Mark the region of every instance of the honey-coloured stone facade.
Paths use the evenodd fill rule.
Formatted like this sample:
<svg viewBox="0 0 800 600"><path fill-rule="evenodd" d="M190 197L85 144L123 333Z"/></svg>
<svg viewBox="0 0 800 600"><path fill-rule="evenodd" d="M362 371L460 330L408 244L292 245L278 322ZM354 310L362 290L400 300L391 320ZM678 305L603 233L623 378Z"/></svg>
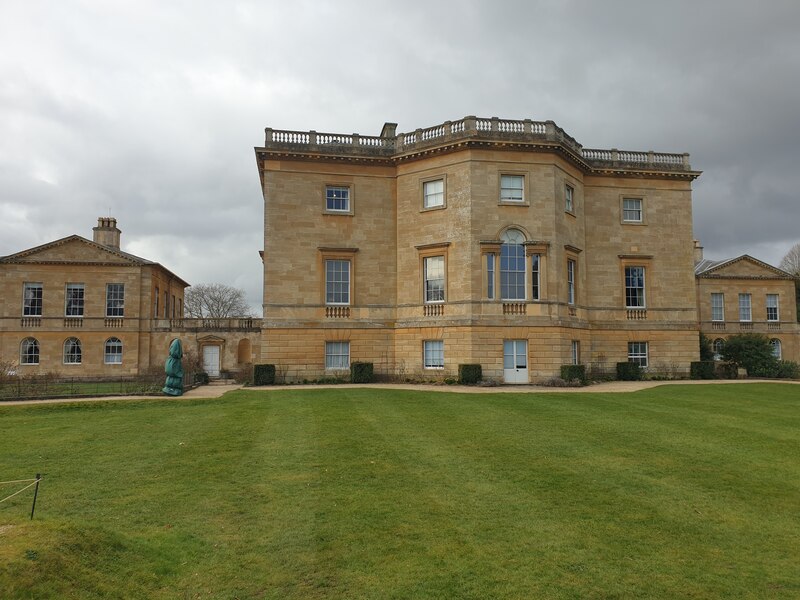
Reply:
<svg viewBox="0 0 800 600"><path fill-rule="evenodd" d="M558 374L561 365L577 361L599 371L613 371L614 363L629 360L629 343L646 343L648 369L676 374L688 373L690 362L698 359L698 309L695 295L691 183L700 173L691 169L687 155L586 149L552 122L467 118L399 135L394 124L386 123L380 137L266 129L265 145L255 149L265 202L264 269L264 321L261 362L275 364L286 380L311 379L335 374L343 362L336 356L349 346L349 361L373 361L377 373L425 379L456 376L459 364L480 363L485 377L501 381L536 382ZM638 290L625 290L636 272Z"/></svg>

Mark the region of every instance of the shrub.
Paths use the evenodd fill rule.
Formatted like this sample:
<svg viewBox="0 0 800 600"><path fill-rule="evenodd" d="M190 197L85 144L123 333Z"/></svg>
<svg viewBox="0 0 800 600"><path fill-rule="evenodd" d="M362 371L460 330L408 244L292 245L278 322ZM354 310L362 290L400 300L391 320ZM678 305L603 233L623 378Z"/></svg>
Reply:
<svg viewBox="0 0 800 600"><path fill-rule="evenodd" d="M350 368L350 378L352 383L372 383L374 372L373 362L352 362Z"/></svg>
<svg viewBox="0 0 800 600"><path fill-rule="evenodd" d="M275 364L258 364L254 365L253 376L253 382L255 386L264 385L273 385L275 382Z"/></svg>
<svg viewBox="0 0 800 600"><path fill-rule="evenodd" d="M207 385L209 382L209 377L208 373L204 372L195 372L193 379L194 383L203 385Z"/></svg>
<svg viewBox="0 0 800 600"><path fill-rule="evenodd" d="M252 363L245 363L239 370L234 373L234 379L236 383L245 385L252 384L253 378L253 367Z"/></svg>
<svg viewBox="0 0 800 600"><path fill-rule="evenodd" d="M641 367L638 363L628 362L618 362L616 365L616 369L617 379L623 381L640 381L643 377L643 373Z"/></svg>
<svg viewBox="0 0 800 600"><path fill-rule="evenodd" d="M587 378L585 365L568 364L560 366L560 378L568 382L577 381L582 385L587 385Z"/></svg>
<svg viewBox="0 0 800 600"><path fill-rule="evenodd" d="M715 369L715 361L703 360L701 361L693 361L690 365L690 379L698 379L707 380L716 378Z"/></svg>
<svg viewBox="0 0 800 600"><path fill-rule="evenodd" d="M778 361L778 365L774 376L778 378L793 379L800 379L800 366L798 363L791 361Z"/></svg>
<svg viewBox="0 0 800 600"><path fill-rule="evenodd" d="M778 361L774 354L769 338L763 335L750 333L733 335L727 339L722 350L722 355L725 360L733 363L747 370L748 376L755 377L768 377L775 373L778 367Z"/></svg>
<svg viewBox="0 0 800 600"><path fill-rule="evenodd" d="M460 364L458 368L458 383L465 385L473 385L478 383L482 378L482 368L480 364Z"/></svg>
<svg viewBox="0 0 800 600"><path fill-rule="evenodd" d="M714 352L712 347L712 343L710 339L701 332L699 335L699 353L701 362L713 361L714 357Z"/></svg>
<svg viewBox="0 0 800 600"><path fill-rule="evenodd" d="M716 378L721 379L738 379L738 367L734 363L726 362L715 362L715 374Z"/></svg>

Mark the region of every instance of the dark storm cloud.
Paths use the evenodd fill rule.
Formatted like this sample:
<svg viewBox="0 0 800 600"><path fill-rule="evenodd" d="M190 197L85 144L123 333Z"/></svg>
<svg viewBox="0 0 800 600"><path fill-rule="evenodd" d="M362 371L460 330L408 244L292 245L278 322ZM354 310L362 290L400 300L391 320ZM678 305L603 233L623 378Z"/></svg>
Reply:
<svg viewBox="0 0 800 600"><path fill-rule="evenodd" d="M217 281L245 288L254 307L261 303L262 201L252 147L263 144L263 127L377 134L384 121L397 121L402 132L470 114L554 120L586 146L692 153L692 166L705 172L695 184L695 232L713 258L748 252L774 264L800 238L797 169L799 136L800 11L794 2L458 2L151 2L31 2L6 5L0 31L0 255L73 233L89 236L96 217L112 212L123 230L123 247L160 262L193 283Z"/></svg>

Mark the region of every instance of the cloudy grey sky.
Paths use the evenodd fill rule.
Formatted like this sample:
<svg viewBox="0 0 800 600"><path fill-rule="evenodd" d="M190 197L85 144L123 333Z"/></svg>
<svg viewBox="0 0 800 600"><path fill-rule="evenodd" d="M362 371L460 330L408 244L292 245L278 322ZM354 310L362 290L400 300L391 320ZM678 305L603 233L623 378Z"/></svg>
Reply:
<svg viewBox="0 0 800 600"><path fill-rule="evenodd" d="M0 0L0 256L75 233L89 237L99 215L117 217L125 250L160 262L192 283L221 282L246 289L250 303L260 307L263 206L253 148L263 144L263 127L377 135L384 121L396 121L403 132L470 115L555 121L586 147L691 153L692 166L705 172L694 186L694 228L710 259L749 253L774 265L800 237L800 8L798 0L633 2L549 0L438 1L298 1Z"/></svg>

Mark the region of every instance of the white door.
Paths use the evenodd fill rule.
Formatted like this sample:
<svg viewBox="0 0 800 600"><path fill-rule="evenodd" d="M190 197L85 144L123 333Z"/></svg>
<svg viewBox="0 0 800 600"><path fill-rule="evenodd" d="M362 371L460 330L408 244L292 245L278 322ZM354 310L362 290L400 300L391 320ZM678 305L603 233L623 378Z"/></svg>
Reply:
<svg viewBox="0 0 800 600"><path fill-rule="evenodd" d="M527 340L504 340L504 382L510 384L528 384L527 346Z"/></svg>
<svg viewBox="0 0 800 600"><path fill-rule="evenodd" d="M208 345L203 347L203 367L205 372L211 377L219 377L220 373L220 347Z"/></svg>

